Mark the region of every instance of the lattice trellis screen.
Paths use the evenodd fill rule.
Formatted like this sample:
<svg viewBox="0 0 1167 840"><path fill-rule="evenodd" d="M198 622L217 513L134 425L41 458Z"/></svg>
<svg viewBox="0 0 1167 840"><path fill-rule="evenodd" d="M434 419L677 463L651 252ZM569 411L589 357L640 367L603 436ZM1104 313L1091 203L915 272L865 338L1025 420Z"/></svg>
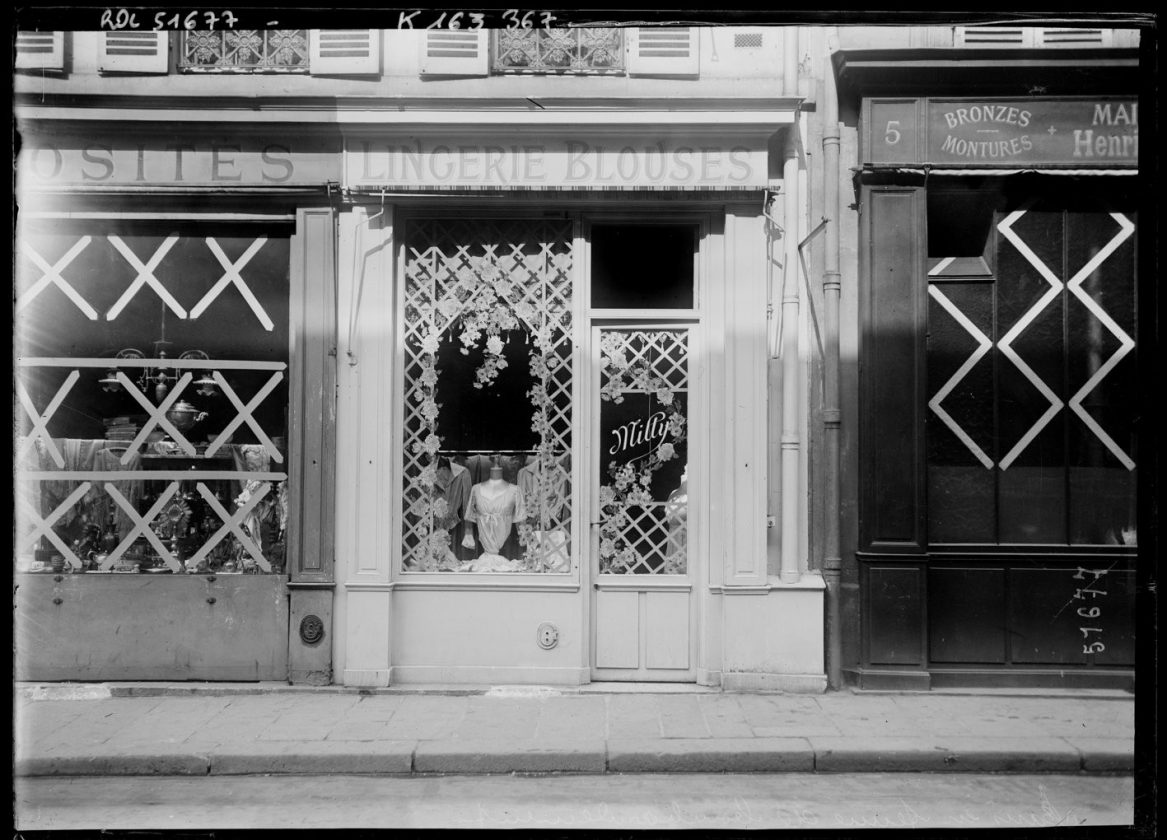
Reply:
<svg viewBox="0 0 1167 840"><path fill-rule="evenodd" d="M149 224L83 225L54 220L51 224L30 223L18 239L15 286L15 392L21 411L15 418L17 569L46 572L41 556L57 554L72 571L283 572L287 516L287 462L278 440L285 439L289 241L280 228L229 230L212 222L174 230ZM186 425L179 407L188 399L200 418Z"/></svg>
<svg viewBox="0 0 1167 840"><path fill-rule="evenodd" d="M608 483L601 486L601 536L599 570L602 574L685 574L687 570L687 495L683 487L670 493L662 476L685 470L688 449L682 448L690 383L688 332L681 329L604 329L601 334L601 396L609 404L629 402L632 394L647 397L650 411L664 406L659 445L653 427L624 424L626 437L616 437L617 447L634 449L642 428L653 449L626 463L613 461L601 466ZM601 429L607 429L611 422L604 420L602 407Z"/></svg>
<svg viewBox="0 0 1167 840"><path fill-rule="evenodd" d="M436 401L438 383L437 344L464 333L467 320L477 317L508 321L526 334L529 352L530 402L515 412L515 423L528 423L538 442L535 490L526 501L528 520L517 525L524 550L515 571L569 571L567 554L571 531L570 459L572 414L572 223L540 220L420 220L413 223L406 237L404 340L403 569L409 571L457 570L459 565L451 547L450 534L435 523L433 481L436 459L444 446L437 432L441 407ZM514 371L494 371L496 377L512 376Z"/></svg>

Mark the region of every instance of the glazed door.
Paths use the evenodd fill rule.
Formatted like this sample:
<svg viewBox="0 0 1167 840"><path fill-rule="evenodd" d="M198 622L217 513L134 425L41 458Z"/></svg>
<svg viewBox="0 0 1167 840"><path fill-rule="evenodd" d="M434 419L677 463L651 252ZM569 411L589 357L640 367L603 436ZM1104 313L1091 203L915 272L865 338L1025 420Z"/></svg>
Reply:
<svg viewBox="0 0 1167 840"><path fill-rule="evenodd" d="M687 681L695 680L695 642L691 523L688 506L690 394L692 390L691 361L693 330L685 325L655 323L648 325L595 326L592 333L593 367L597 373L591 465L593 477L591 545L593 678L598 680Z"/></svg>

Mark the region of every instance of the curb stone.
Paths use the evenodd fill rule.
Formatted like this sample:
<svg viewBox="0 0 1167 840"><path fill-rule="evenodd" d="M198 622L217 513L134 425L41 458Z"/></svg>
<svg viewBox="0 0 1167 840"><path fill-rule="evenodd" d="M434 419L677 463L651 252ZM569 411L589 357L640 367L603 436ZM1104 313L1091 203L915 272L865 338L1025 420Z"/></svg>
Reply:
<svg viewBox="0 0 1167 840"><path fill-rule="evenodd" d="M616 772L814 772L815 754L806 738L784 738L720 739L645 739L623 741L609 748L608 771Z"/></svg>
<svg viewBox="0 0 1167 840"><path fill-rule="evenodd" d="M517 772L579 772L602 773L606 770L607 752L605 742L597 740L557 745L542 745L516 746L510 743L501 749L498 742L454 741L423 741L418 744L413 760L413 770L418 773L499 774Z"/></svg>
<svg viewBox="0 0 1167 840"><path fill-rule="evenodd" d="M288 747L275 742L256 742L248 746L248 752L215 752L210 757L209 775L247 775L268 774L291 775L341 774L345 773L377 775L412 773L416 741L381 741L377 742L344 742L343 747L326 743L298 743L284 742Z"/></svg>

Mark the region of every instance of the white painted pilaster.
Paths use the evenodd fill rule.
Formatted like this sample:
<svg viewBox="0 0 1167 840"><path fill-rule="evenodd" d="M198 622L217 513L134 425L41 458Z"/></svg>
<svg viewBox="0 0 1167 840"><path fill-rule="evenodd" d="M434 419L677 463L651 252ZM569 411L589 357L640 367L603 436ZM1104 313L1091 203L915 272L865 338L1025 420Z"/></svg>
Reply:
<svg viewBox="0 0 1167 840"><path fill-rule="evenodd" d="M766 308L767 304L764 219L760 200L757 208L736 208L727 213L725 233L726 310L725 315L726 459L712 468L726 471L728 505L722 526L727 530L726 586L757 586L766 582L767 450L767 395L768 365Z"/></svg>
<svg viewBox="0 0 1167 840"><path fill-rule="evenodd" d="M390 581L391 577L390 512L384 507L394 496L391 442L395 328L394 299L395 277L393 206L359 207L340 216L338 263L338 395L336 513L337 529L338 649L344 652L334 664L346 685L388 685L390 669Z"/></svg>

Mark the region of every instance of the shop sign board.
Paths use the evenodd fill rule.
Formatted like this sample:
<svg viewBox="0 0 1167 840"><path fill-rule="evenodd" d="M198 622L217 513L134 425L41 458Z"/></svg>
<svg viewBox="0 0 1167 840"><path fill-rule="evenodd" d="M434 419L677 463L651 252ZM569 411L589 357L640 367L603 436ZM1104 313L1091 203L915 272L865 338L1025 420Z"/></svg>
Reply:
<svg viewBox="0 0 1167 840"><path fill-rule="evenodd" d="M285 133L277 136L243 134L147 136L127 129L113 136L40 136L34 132L25 132L17 163L18 186L30 188L71 185L145 185L285 186L340 182L339 138L315 137Z"/></svg>
<svg viewBox="0 0 1167 840"><path fill-rule="evenodd" d="M574 136L516 142L513 136L434 137L404 136L392 139L346 138L345 185L349 187L452 188L590 189L681 188L754 189L767 186L767 156L765 140L729 144L710 137L683 139L649 136L635 138Z"/></svg>
<svg viewBox="0 0 1167 840"><path fill-rule="evenodd" d="M1022 164L1095 166L1138 165L1138 100L1131 98L1045 99L948 98L944 99L872 98L864 101L865 161L875 164L1009 165Z"/></svg>

